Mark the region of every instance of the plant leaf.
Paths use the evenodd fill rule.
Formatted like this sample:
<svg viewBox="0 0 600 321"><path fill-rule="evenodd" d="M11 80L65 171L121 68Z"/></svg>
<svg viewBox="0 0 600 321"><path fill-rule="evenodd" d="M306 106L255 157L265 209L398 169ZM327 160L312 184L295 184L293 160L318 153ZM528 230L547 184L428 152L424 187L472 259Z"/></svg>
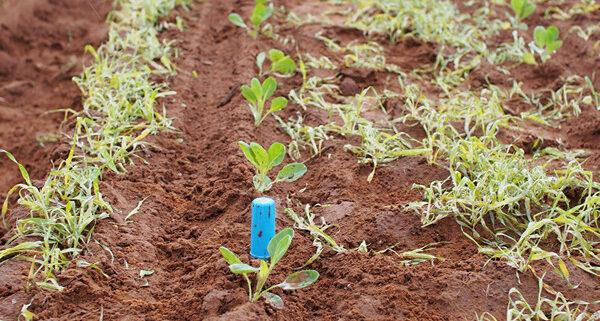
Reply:
<svg viewBox="0 0 600 321"><path fill-rule="evenodd" d="M258 174L253 177L253 183L254 187L258 192L262 193L271 189L272 185L272 181L268 176L260 174Z"/></svg>
<svg viewBox="0 0 600 321"><path fill-rule="evenodd" d="M269 49L268 55L271 62L276 62L284 58L285 57L285 53L283 51L276 49L271 49L270 51Z"/></svg>
<svg viewBox="0 0 600 321"><path fill-rule="evenodd" d="M270 163L270 168L272 168L281 164L285 156L285 146L281 143L276 142L278 143L274 143L269 147L268 152Z"/></svg>
<svg viewBox="0 0 600 321"><path fill-rule="evenodd" d="M269 107L269 112L276 112L281 110L287 106L288 102L288 100L284 97L275 97L271 102L270 109Z"/></svg>
<svg viewBox="0 0 600 321"><path fill-rule="evenodd" d="M269 159L267 151L259 144L255 142L251 142L253 143L250 143L250 149L253 155L256 162L259 166L259 173L264 174L266 174L270 168L268 168L269 163Z"/></svg>
<svg viewBox="0 0 600 321"><path fill-rule="evenodd" d="M250 145L242 141L239 141L238 143L241 149L245 156L252 165L258 170L260 166L259 165L251 149Z"/></svg>
<svg viewBox="0 0 600 321"><path fill-rule="evenodd" d="M277 82L273 77L269 77L263 82L262 86L263 92L262 91L264 101L271 97L276 90L277 88Z"/></svg>
<svg viewBox="0 0 600 321"><path fill-rule="evenodd" d="M262 260L260 260L260 265L257 276L257 284L261 285L262 284L264 285L269 275L269 267L266 261Z"/></svg>
<svg viewBox="0 0 600 321"><path fill-rule="evenodd" d="M293 229L288 227L283 229L272 238L268 245L268 251L271 257L271 269L276 265L286 252L290 245L294 235Z"/></svg>
<svg viewBox="0 0 600 321"><path fill-rule="evenodd" d="M259 80L255 78L254 77L251 81L251 83L250 87L255 96L257 101L264 101L263 96L264 98L264 89L261 85Z"/></svg>
<svg viewBox="0 0 600 321"><path fill-rule="evenodd" d="M535 12L536 6L536 5L527 1L526 1L522 9L521 8L520 18L521 20L526 18L528 17Z"/></svg>
<svg viewBox="0 0 600 321"><path fill-rule="evenodd" d="M285 165L277 175L276 181L280 181L293 182L300 178L306 173L307 169L305 165L301 163L293 163Z"/></svg>
<svg viewBox="0 0 600 321"><path fill-rule="evenodd" d="M235 13L232 13L228 15L228 18L231 23L239 27L246 29L249 29L243 20L243 19L239 14Z"/></svg>
<svg viewBox="0 0 600 321"><path fill-rule="evenodd" d="M546 42L546 29L542 26L537 26L534 30L534 39L536 46L538 46L540 48L544 48L544 46Z"/></svg>
<svg viewBox="0 0 600 321"><path fill-rule="evenodd" d="M257 97L254 92L249 86L245 85L242 85L240 91L241 89L242 96L250 103L254 105L255 105L259 102L258 101Z"/></svg>
<svg viewBox="0 0 600 321"><path fill-rule="evenodd" d="M233 252L227 248L223 246L222 246L218 249L225 260L229 265L235 264L242 263L238 256Z"/></svg>
<svg viewBox="0 0 600 321"><path fill-rule="evenodd" d="M265 292L263 295L265 302L272 306L273 308L278 309L282 309L284 308L284 304L282 298L278 295L269 292Z"/></svg>
<svg viewBox="0 0 600 321"><path fill-rule="evenodd" d="M283 74L291 74L295 73L297 67L295 63L290 57L286 57L272 64L271 69L273 71Z"/></svg>
<svg viewBox="0 0 600 321"><path fill-rule="evenodd" d="M259 270L258 268L250 266L250 265L242 263L235 263L237 264L233 264L229 265L229 268L233 274L245 274L258 272Z"/></svg>
<svg viewBox="0 0 600 321"><path fill-rule="evenodd" d="M308 286L316 282L319 277L319 273L314 270L304 270L296 272L289 275L286 280L278 285L281 288L285 290L294 290L303 288Z"/></svg>
<svg viewBox="0 0 600 321"><path fill-rule="evenodd" d="M546 30L546 42L550 42L558 40L559 36L559 30L556 26L552 25L553 26L549 26Z"/></svg>

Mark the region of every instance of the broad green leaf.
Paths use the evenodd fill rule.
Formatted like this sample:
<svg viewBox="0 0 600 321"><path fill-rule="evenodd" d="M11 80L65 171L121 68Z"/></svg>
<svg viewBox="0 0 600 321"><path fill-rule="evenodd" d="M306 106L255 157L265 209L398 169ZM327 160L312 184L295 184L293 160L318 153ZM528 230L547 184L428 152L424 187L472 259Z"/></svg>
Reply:
<svg viewBox="0 0 600 321"><path fill-rule="evenodd" d="M264 101L271 97L276 90L277 88L277 84L276 80L272 77L268 77L262 84L263 94Z"/></svg>
<svg viewBox="0 0 600 321"><path fill-rule="evenodd" d="M259 101L264 101L263 96L264 98L264 90L262 86L261 85L259 80L255 78L254 77L251 81L251 83L250 87L255 96L258 102Z"/></svg>
<svg viewBox="0 0 600 321"><path fill-rule="evenodd" d="M534 30L534 39L536 46L538 46L540 48L544 48L544 46L546 42L546 30L545 28L541 26L537 26Z"/></svg>
<svg viewBox="0 0 600 321"><path fill-rule="evenodd" d="M316 282L319 277L319 273L314 270L304 270L293 273L287 277L285 281L279 284L278 286L285 290L294 290L303 288L308 286Z"/></svg>
<svg viewBox="0 0 600 321"><path fill-rule="evenodd" d="M559 36L559 30L556 26L552 25L546 29L546 42L548 42L548 43L553 41L558 40Z"/></svg>
<svg viewBox="0 0 600 321"><path fill-rule="evenodd" d="M563 42L559 40L558 41L554 41L548 44L547 45L547 49L546 47L547 52L552 53L553 53L557 50L562 47Z"/></svg>
<svg viewBox="0 0 600 321"><path fill-rule="evenodd" d="M536 5L527 1L526 0L525 4L522 9L520 14L520 18L521 20L526 18L528 17L535 12L536 6Z"/></svg>
<svg viewBox="0 0 600 321"><path fill-rule="evenodd" d="M272 185L272 180L267 176L262 174L258 174L253 176L253 183L254 187L258 192L262 193L271 189Z"/></svg>
<svg viewBox="0 0 600 321"><path fill-rule="evenodd" d="M251 142L253 143L250 143L250 149L256 161L259 166L259 171L261 174L265 174L269 170L268 166L269 162L269 159L267 151L259 144L255 142Z"/></svg>
<svg viewBox="0 0 600 321"><path fill-rule="evenodd" d="M268 53L269 58L272 62L276 62L284 58L285 57L285 53L280 50L276 49L270 49Z"/></svg>
<svg viewBox="0 0 600 321"><path fill-rule="evenodd" d="M529 16L534 13L536 7L535 4L531 3L527 0L512 0L511 5L515 14L519 20L525 19Z"/></svg>
<svg viewBox="0 0 600 321"><path fill-rule="evenodd" d="M276 181L280 181L293 182L300 178L306 173L307 169L305 165L301 163L293 163L285 165L277 175Z"/></svg>
<svg viewBox="0 0 600 321"><path fill-rule="evenodd" d="M242 263L237 263L229 265L229 268L233 274L245 274L258 272L259 270L258 268L250 266L250 265Z"/></svg>
<svg viewBox="0 0 600 321"><path fill-rule="evenodd" d="M235 13L232 13L228 15L228 18L231 23L239 27L247 29L248 28L243 19L239 14Z"/></svg>
<svg viewBox="0 0 600 321"><path fill-rule="evenodd" d="M283 109L287 106L288 102L288 100L284 97L275 97L271 102L270 109L269 107L269 112L275 112L279 111Z"/></svg>
<svg viewBox="0 0 600 321"><path fill-rule="evenodd" d="M269 267L266 261L262 260L260 260L260 265L257 276L257 284L265 284L266 281L270 271L269 272Z"/></svg>
<svg viewBox="0 0 600 321"><path fill-rule="evenodd" d="M295 73L297 67L295 63L290 57L286 57L276 62L272 63L271 70L282 74L291 74Z"/></svg>
<svg viewBox="0 0 600 321"><path fill-rule="evenodd" d="M265 302L272 306L274 308L279 309L283 309L284 305L283 301L281 297L275 294L268 292L267 292L263 294L264 299L265 297Z"/></svg>
<svg viewBox="0 0 600 321"><path fill-rule="evenodd" d="M273 11L272 7L266 5L266 3L256 3L254 9L250 18L252 25L256 28L258 27L271 16Z"/></svg>
<svg viewBox="0 0 600 321"><path fill-rule="evenodd" d="M269 167L272 168L281 164L285 156L285 146L281 143L276 142L278 143L274 143L269 147L268 152L270 162Z"/></svg>
<svg viewBox="0 0 600 321"><path fill-rule="evenodd" d="M252 165L258 170L260 166L255 158L254 154L251 150L250 145L242 141L239 141L238 143L245 156Z"/></svg>
<svg viewBox="0 0 600 321"><path fill-rule="evenodd" d="M256 105L258 102L257 96L256 96L254 92L249 86L245 85L244 84L241 88L241 92L243 97L249 102L252 104Z"/></svg>
<svg viewBox="0 0 600 321"><path fill-rule="evenodd" d="M268 245L268 251L271 257L271 267L274 267L276 265L286 252L290 245L293 237L294 236L294 232L292 228L285 228L274 236L271 240Z"/></svg>
<svg viewBox="0 0 600 321"><path fill-rule="evenodd" d="M236 254L227 248L222 246L218 249L225 260L229 265L240 263L242 263L241 261Z"/></svg>

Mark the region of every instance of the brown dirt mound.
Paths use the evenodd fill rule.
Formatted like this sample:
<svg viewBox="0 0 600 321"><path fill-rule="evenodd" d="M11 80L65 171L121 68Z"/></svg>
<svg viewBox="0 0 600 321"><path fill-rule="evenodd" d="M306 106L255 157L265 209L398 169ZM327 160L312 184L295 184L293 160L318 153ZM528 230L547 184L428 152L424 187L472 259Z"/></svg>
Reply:
<svg viewBox="0 0 600 321"><path fill-rule="evenodd" d="M148 163L139 162L125 175L106 174L101 188L117 209L113 218L100 223L82 259L91 263L98 262L108 278L91 269L71 267L59 277L66 289L62 293L34 292L32 308L41 320L91 320L103 316L105 320L473 320L476 313L490 311L501 319L505 310L508 290L517 285L531 301L537 296L537 282L530 274L520 275L520 285L515 271L502 262L489 262L450 219L428 228L421 228L419 219L400 206L421 198L420 193L410 187L414 183L427 184L448 174L418 157L403 158L379 169L372 184L366 181L370 168L357 164L356 158L344 151L342 141L331 142L328 154L307 163L309 172L298 183L277 185L269 194L278 201L278 227L289 226L291 222L282 214L286 195L292 193L302 203L331 205L315 211L335 225L329 232L344 246L355 249L364 239L372 250L382 250L392 245L399 251L411 250L433 242L439 243L432 253L445 259L441 262L404 267L396 256L357 253L338 254L326 253L310 267L322 273L318 283L307 289L281 294L287 307L279 312L264 304L248 304L243 279L230 274L218 251L219 245L225 245L248 259L249 203L257 195L251 185L252 170L239 151L237 140L255 141L265 144L288 139L278 130L275 119L269 117L258 129L253 126L251 116L237 88L255 75L254 58L257 53L280 45L266 40L254 41L226 20L227 13L240 10L237 1L215 1L196 4L185 16L189 28L184 32L169 31L166 38L178 38L180 74L169 81L177 96L164 101L178 131L152 138L153 147L142 155ZM314 252L310 236L298 231L290 250L273 276L273 281L281 281L285 274L302 265ZM553 287L577 298L591 300L600 297L600 284L588 275L574 270L571 280L580 287L571 291L558 277L547 277L546 282ZM393 58L404 68L427 63L435 47L407 40L398 44ZM362 77L360 71L349 70L344 72L350 92L374 84L384 86L392 82L376 72ZM325 52L324 46L313 38L315 26L310 25L286 31L295 35L301 51ZM298 76L284 81L278 93L283 95L302 81ZM140 211L128 224L123 217L146 197ZM588 137L586 132L573 129L572 140ZM287 8L303 5L301 1L282 1ZM593 110L581 118L597 124ZM140 279L139 270L154 270L152 275ZM283 115L293 115L298 108L290 106ZM244 1L244 17L248 14L251 4ZM5 265L0 267L0 275L8 275ZM192 70L199 74L198 79L191 76ZM0 293L7 299L12 293Z"/></svg>

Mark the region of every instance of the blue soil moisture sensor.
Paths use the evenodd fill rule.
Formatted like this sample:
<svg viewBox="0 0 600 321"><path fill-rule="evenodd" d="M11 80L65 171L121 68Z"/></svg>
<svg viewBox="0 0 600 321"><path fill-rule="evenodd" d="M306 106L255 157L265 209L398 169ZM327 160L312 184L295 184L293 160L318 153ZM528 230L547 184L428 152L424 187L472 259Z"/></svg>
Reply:
<svg viewBox="0 0 600 321"><path fill-rule="evenodd" d="M268 259L270 256L268 250L268 244L275 234L275 221L276 213L275 202L273 199L266 197L255 198L252 202L251 217L251 228L250 251L251 256L258 259Z"/></svg>

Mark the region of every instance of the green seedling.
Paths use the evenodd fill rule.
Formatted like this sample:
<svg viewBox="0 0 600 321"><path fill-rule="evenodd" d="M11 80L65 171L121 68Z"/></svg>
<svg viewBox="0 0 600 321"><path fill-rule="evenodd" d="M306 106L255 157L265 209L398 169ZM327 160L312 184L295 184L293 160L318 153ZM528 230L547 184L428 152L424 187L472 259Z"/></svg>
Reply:
<svg viewBox="0 0 600 321"><path fill-rule="evenodd" d="M271 63L271 71L274 72L285 75L291 75L295 73L297 68L294 60L283 52L279 50L275 49L271 49L268 53L268 57Z"/></svg>
<svg viewBox="0 0 600 321"><path fill-rule="evenodd" d="M268 251L270 255L270 263L264 260L260 260L259 268L241 262L238 256L226 247L221 246L219 250L221 254L229 266L230 271L237 275L241 275L246 280L248 287L248 296L250 302L256 302L263 297L267 303L278 309L283 308L283 301L280 296L271 292L273 289L280 288L284 290L295 290L304 288L316 282L319 276L318 272L314 270L303 270L292 273L282 282L267 288L263 289L270 274L278 263L286 253L293 239L294 233L293 228L285 228L274 236L269 243L268 247ZM249 275L256 272L256 278L254 290Z"/></svg>
<svg viewBox="0 0 600 321"><path fill-rule="evenodd" d="M527 0L511 0L511 6L515 14L516 20L521 21L528 17L535 12L536 7L535 3L532 3Z"/></svg>
<svg viewBox="0 0 600 321"><path fill-rule="evenodd" d="M289 76L293 75L296 71L297 67L293 59L287 55L283 51L276 49L272 49L268 51L268 55L261 51L257 56L256 60L256 64L259 69L259 74L262 75L263 71L263 65L266 58L268 58L271 64L271 72L278 74L282 76Z"/></svg>
<svg viewBox="0 0 600 321"><path fill-rule="evenodd" d="M262 193L271 189L273 183L282 182L293 182L297 180L305 174L307 170L306 166L301 163L294 163L286 164L278 173L274 182L268 175L269 171L282 163L285 156L285 146L279 142L273 143L266 151L260 144L253 142L248 144L240 140L239 145L248 160L255 168L256 174L253 178L253 184L256 190Z"/></svg>
<svg viewBox="0 0 600 321"><path fill-rule="evenodd" d="M538 54L542 62L546 62L550 58L552 54L562 46L562 42L559 38L559 29L555 26L551 26L547 28L541 26L537 26L534 31L534 42L530 43L531 54L530 52L524 56L524 62L531 64L535 64L534 54Z"/></svg>
<svg viewBox="0 0 600 321"><path fill-rule="evenodd" d="M258 35L261 30L261 25L269 18L270 18L273 12L273 8L271 4L267 4L268 0L255 0L255 5L249 20L250 27L245 23L243 19L239 14L235 13L231 13L228 17L229 21L238 27L246 29L248 33L251 37L256 39Z"/></svg>
<svg viewBox="0 0 600 321"><path fill-rule="evenodd" d="M269 77L261 84L259 80L254 77L251 81L250 86L244 84L241 88L242 95L248 103L255 121L255 126L259 126L262 122L269 114L282 110L287 106L288 102L287 98L279 96L272 99L269 108L265 110L265 106L267 102L273 95L277 88L277 82L273 77Z"/></svg>

